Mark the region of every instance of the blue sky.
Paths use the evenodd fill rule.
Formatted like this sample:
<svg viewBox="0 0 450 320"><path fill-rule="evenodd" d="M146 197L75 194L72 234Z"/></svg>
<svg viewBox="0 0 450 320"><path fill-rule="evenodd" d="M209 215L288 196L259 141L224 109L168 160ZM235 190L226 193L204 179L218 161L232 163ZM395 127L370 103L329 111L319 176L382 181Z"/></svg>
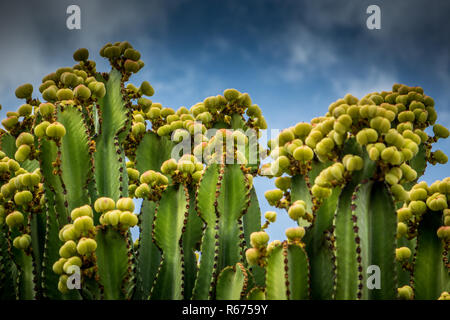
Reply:
<svg viewBox="0 0 450 320"><path fill-rule="evenodd" d="M426 93L434 98L439 116L438 122L450 127L450 66L449 62L450 2L435 0L413 0L367 1L363 0L269 1L264 0L252 1L132 1L20 1L13 2L0 1L0 103L4 107L0 113L2 119L7 111L16 110L20 103L14 96L15 87L27 81L37 86L42 76L62 66L73 65L72 52L80 47L88 47L100 71L106 71L109 65L97 54L103 43L127 40L140 50L146 66L132 81L138 84L144 80L149 80L157 91L152 100L174 108L192 105L208 96L222 93L227 87L250 93L253 102L261 106L270 128L281 129L326 113L329 104L347 93L360 97L369 92L387 90L396 82L423 87ZM67 30L66 25L66 7L75 3L81 7L81 30ZM381 7L381 30L369 30L366 26L366 9L371 3ZM273 239L284 239L284 229L294 225L284 213L280 213L277 222L268 231ZM273 181L259 177L255 182L263 212L271 209L262 195L265 190L273 188ZM424 180L430 182L448 175L449 165L427 168ZM450 142L442 141L435 146L450 155Z"/></svg>

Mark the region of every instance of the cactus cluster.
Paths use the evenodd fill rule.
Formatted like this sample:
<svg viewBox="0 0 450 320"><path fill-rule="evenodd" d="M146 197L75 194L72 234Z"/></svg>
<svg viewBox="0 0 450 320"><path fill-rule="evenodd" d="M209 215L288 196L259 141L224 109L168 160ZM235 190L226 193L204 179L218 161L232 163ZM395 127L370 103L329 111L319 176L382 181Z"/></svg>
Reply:
<svg viewBox="0 0 450 320"><path fill-rule="evenodd" d="M433 100L418 87L395 85L391 92L371 93L360 100L350 95L331 104L326 115L284 130L267 144L273 162L260 165L266 151L258 142L267 126L261 110L246 93L231 88L191 106L174 109L150 100L155 91L147 80L136 86L129 79L144 66L140 53L126 41L106 44L99 53L111 63L110 73L98 72L86 48L79 49L73 54L76 65L58 69L44 77L39 88L40 97L33 97L33 85L25 84L16 89L16 97L26 101L16 112L8 112L0 133L0 299L386 299L449 299L449 269L448 252L450 245L449 177L428 186L425 182L416 183L428 164L447 163L447 158L442 151L431 151L433 142L449 136L448 129L438 124ZM263 224L253 181L256 175L274 177L276 189L266 191L265 196L270 205L283 209L299 226L286 229L286 240L269 242L267 229L278 220L275 211L266 211ZM374 265L380 267L382 288L371 290L366 286L367 268ZM131 228L139 228L139 237L133 242ZM433 125L434 136L429 137L424 130Z"/></svg>
<svg viewBox="0 0 450 320"><path fill-rule="evenodd" d="M266 175L276 177L275 182L277 189L266 191L265 196L269 204L286 210L290 218L299 224L298 237L307 254L310 267L306 272L309 279L309 296L316 299L334 299L408 298L435 299L448 290L450 284L448 255L449 243L448 235L447 190L448 178L434 183L428 187L425 182L415 183L425 170L427 164L445 164L448 158L441 150L432 151L432 144L439 139L449 137L449 130L436 122L437 116L432 98L424 94L422 88L395 84L390 92L371 93L359 100L349 94L331 104L325 116L316 118L309 123L301 122L290 128L284 130L268 144L273 162L262 166L261 170ZM374 265L380 267L381 289L368 290L368 268ZM431 125L435 136L429 137L425 130ZM288 237L295 232L290 229L286 231ZM254 262L251 251L249 262ZM430 264L436 269L430 273Z"/></svg>

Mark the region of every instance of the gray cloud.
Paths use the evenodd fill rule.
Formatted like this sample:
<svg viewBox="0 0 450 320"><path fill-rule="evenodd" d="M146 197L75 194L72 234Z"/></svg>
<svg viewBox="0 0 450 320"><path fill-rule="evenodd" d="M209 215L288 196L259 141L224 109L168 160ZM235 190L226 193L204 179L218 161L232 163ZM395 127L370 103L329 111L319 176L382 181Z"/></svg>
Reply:
<svg viewBox="0 0 450 320"><path fill-rule="evenodd" d="M0 93L4 107L13 108L8 104L15 103L14 90L18 85L27 82L38 85L43 76L64 65L74 65L71 58L73 51L80 47L85 47L90 50L91 55L100 67L106 67L106 62L99 58L98 51L105 42L118 41L133 38L136 46L150 44L153 38L165 31L168 13L182 1L147 1L143 2L133 1L102 0L90 1L30 1L0 2L0 37L2 45L0 47L1 74L0 81ZM67 30L66 25L66 8L73 3L81 7L81 30ZM147 29L150 24L153 29Z"/></svg>

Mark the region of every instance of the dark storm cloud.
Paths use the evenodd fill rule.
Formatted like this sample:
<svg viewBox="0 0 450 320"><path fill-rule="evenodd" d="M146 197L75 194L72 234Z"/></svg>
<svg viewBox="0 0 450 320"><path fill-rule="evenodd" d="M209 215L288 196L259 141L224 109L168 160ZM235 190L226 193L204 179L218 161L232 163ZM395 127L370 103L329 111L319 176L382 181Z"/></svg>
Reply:
<svg viewBox="0 0 450 320"><path fill-rule="evenodd" d="M450 85L448 60L450 25L450 3L441 1L409 0L374 1L358 0L338 1L334 0L306 1L291 0L225 1L45 1L1 1L0 6L0 73L0 92L3 102L12 103L14 87L26 81L37 84L43 75L62 65L72 64L71 53L78 47L88 47L96 59L99 47L106 42L127 39L143 52L143 57L157 59L159 66L144 69L143 76L152 70L160 77L156 85L165 93L182 88L189 94L208 84L215 83L218 88L229 76L246 84L251 76L259 78L258 84L284 83L293 86L327 86L337 94L344 91L352 91L359 95L370 90L388 89L392 81L406 81L413 78L421 84L431 84L435 91L443 92ZM71 4L78 4L82 11L82 31L71 31L66 28L66 7ZM365 26L366 9L371 3L381 6L382 30L369 31ZM442 101L449 102L449 94L443 94ZM182 81L189 81L184 88Z"/></svg>
<svg viewBox="0 0 450 320"><path fill-rule="evenodd" d="M97 53L101 45L109 41L117 41L132 38L138 42L142 34L146 35L146 41L151 40L151 35L164 29L170 8L180 2L174 2L170 4L164 1L147 1L143 2L131 1L46 1L1 1L0 6L0 38L1 42L0 51L0 92L3 100L10 100L13 96L12 89L24 82L38 84L42 76L63 65L75 64L71 59L72 52L79 47L88 47L94 57L98 57ZM81 30L68 30L66 26L67 15L66 10L70 4L78 4L81 9ZM153 30L147 29L149 25L159 26Z"/></svg>

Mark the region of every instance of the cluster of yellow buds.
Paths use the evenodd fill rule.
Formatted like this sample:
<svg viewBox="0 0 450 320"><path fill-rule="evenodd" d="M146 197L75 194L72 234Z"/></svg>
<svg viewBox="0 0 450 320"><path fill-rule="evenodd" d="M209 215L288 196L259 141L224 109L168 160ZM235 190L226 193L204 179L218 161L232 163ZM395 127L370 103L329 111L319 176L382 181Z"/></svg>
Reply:
<svg viewBox="0 0 450 320"><path fill-rule="evenodd" d="M63 293L68 292L67 282L68 278L74 271L74 267L81 269L82 267L91 268L97 246L95 239L96 230L94 225L92 208L89 204L84 206L71 210L71 219L72 223L66 225L60 230L59 235L60 240L64 242L59 251L60 259L53 264L53 271L60 276L58 284L58 289Z"/></svg>
<svg viewBox="0 0 450 320"><path fill-rule="evenodd" d="M13 159L8 158L4 153L0 151L0 173L3 183L0 189L0 224L6 223L10 230L17 230L20 234L13 239L13 246L18 249L27 250L30 246L31 242L30 231L27 225L27 214L32 214L42 206L42 202L44 198L43 193L43 188L41 182L41 174L39 169L29 172L20 167L19 163Z"/></svg>
<svg viewBox="0 0 450 320"><path fill-rule="evenodd" d="M157 200L161 193L166 187L169 183L168 179L165 175L160 173L153 170L149 170L139 175L139 171L133 168L134 164L131 162L127 162L127 170L129 181L129 194L137 198L149 199L153 200Z"/></svg>
<svg viewBox="0 0 450 320"><path fill-rule="evenodd" d="M405 201L403 207L397 210L397 218L398 222L397 233L397 237L406 236L414 230L414 226L421 220L421 216L429 210L433 212L443 212L443 221L444 225L438 229L437 233L439 238L441 238L446 241L450 241L450 209L448 209L448 198L450 195L450 178L446 178L441 181L436 181L429 186L423 181L413 186L411 190L404 195Z"/></svg>
<svg viewBox="0 0 450 320"><path fill-rule="evenodd" d="M127 231L128 229L137 225L139 220L136 214L133 213L135 206L132 198L121 198L115 203L113 199L105 197L101 197L95 201L94 208L96 212L102 213L99 220L102 225L107 226L111 226L118 229L122 231Z"/></svg>
<svg viewBox="0 0 450 320"><path fill-rule="evenodd" d="M257 265L261 263L263 258L266 256L267 252L266 248L268 244L269 239L269 235L264 231L257 232L253 232L250 236L250 243L252 247L246 250L246 258L249 265Z"/></svg>

